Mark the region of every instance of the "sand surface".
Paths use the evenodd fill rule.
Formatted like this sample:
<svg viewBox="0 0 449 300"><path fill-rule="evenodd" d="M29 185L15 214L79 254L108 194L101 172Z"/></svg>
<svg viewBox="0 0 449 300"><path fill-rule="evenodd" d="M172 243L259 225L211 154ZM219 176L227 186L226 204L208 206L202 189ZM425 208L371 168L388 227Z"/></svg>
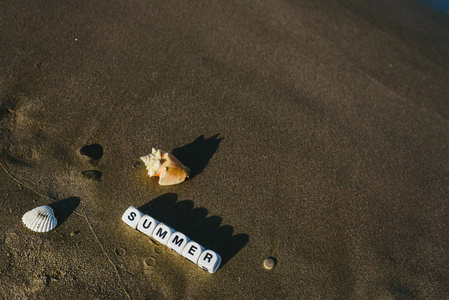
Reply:
<svg viewBox="0 0 449 300"><path fill-rule="evenodd" d="M253 1L52 1L5 1L0 2L0 205L0 298L33 299L55 298L66 299L432 299L449 299L449 18L413 0L387 1ZM131 204L222 255L223 264L216 274L209 274L123 223L120 217ZM164 187L148 177L139 157L150 152L152 147L173 153L192 170L192 177L182 184ZM51 205L60 223L52 232L37 234L22 226L22 214L39 205ZM263 260L272 256L278 264L270 271L263 269ZM81 175L84 170L101 171L101 178L94 180ZM91 158L79 152L85 145L93 145Z"/></svg>

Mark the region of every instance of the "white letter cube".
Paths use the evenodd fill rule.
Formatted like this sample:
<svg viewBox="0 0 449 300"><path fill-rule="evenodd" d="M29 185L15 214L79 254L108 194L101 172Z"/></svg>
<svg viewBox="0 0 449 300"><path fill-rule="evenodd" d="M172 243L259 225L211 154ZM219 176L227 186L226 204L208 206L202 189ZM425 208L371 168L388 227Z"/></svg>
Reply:
<svg viewBox="0 0 449 300"><path fill-rule="evenodd" d="M131 227L135 229L136 229L137 226L140 219L143 215L139 210L132 206L130 206L125 212L122 217L122 220Z"/></svg>
<svg viewBox="0 0 449 300"><path fill-rule="evenodd" d="M186 258L192 262L196 264L197 264L198 259L204 249L201 245L193 241L189 241L184 248L183 253L182 251L182 256Z"/></svg>
<svg viewBox="0 0 449 300"><path fill-rule="evenodd" d="M159 223L156 227L153 232L153 239L163 244L164 245L166 245L170 237L174 231L172 228L163 223Z"/></svg>
<svg viewBox="0 0 449 300"><path fill-rule="evenodd" d="M198 266L203 269L209 272L210 273L215 273L218 269L220 265L221 261L221 257L215 252L211 250L205 250L200 256L198 260Z"/></svg>
<svg viewBox="0 0 449 300"><path fill-rule="evenodd" d="M159 222L153 218L148 215L145 214L140 220L137 226L137 230L138 230L147 235L151 238L154 231L155 228Z"/></svg>
<svg viewBox="0 0 449 300"><path fill-rule="evenodd" d="M176 232L172 234L167 244L167 246L168 248L173 250L179 254L180 255L182 255L182 252L188 242L190 241L188 237L186 237L183 233L179 232Z"/></svg>

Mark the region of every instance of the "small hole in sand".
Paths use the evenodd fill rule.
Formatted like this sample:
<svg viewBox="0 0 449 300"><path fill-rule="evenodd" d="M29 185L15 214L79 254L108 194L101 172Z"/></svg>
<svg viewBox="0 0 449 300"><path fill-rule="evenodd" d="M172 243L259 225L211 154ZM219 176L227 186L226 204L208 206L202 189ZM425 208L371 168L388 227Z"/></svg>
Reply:
<svg viewBox="0 0 449 300"><path fill-rule="evenodd" d="M47 274L46 276L45 274L43 281L44 281L44 285L47 286L49 285L52 277L51 276Z"/></svg>
<svg viewBox="0 0 449 300"><path fill-rule="evenodd" d="M125 255L126 254L126 250L123 248L119 247L118 246L115 250L116 255L121 256Z"/></svg>
<svg viewBox="0 0 449 300"><path fill-rule="evenodd" d="M162 246L156 246L154 249L155 253L159 254L163 254L164 253L164 249L166 249Z"/></svg>
<svg viewBox="0 0 449 300"><path fill-rule="evenodd" d="M155 266L157 263L156 259L153 257L148 257L144 259L144 264L147 266L152 267L150 266Z"/></svg>

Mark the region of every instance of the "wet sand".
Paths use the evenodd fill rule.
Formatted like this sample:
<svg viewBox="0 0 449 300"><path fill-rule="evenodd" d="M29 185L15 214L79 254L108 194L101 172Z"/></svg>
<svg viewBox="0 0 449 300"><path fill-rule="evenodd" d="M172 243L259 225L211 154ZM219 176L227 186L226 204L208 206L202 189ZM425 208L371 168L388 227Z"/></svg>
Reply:
<svg viewBox="0 0 449 300"><path fill-rule="evenodd" d="M211 2L91 1L2 2L0 12L0 127L1 151L0 298L37 299L58 295L63 299L207 299L440 299L449 298L449 221L448 210L449 178L449 18L415 1L360 1L270 1L253 2ZM131 205L180 231L223 257L222 267L211 275L122 222L121 215ZM173 153L193 171L190 179L176 186L159 186L155 178L149 179L140 156L150 153L152 147ZM52 232L37 234L22 226L22 214L39 205L51 205L60 223ZM263 261L270 256L278 263L272 270L264 270ZM87 170L97 171L97 179L82 175Z"/></svg>

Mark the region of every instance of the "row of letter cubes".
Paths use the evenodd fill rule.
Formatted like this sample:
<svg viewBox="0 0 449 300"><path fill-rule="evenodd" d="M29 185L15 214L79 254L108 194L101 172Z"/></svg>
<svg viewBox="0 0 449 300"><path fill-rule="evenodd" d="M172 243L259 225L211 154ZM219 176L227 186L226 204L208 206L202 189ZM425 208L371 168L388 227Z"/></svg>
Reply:
<svg viewBox="0 0 449 300"><path fill-rule="evenodd" d="M199 244L191 240L182 233L177 231L163 223L156 220L148 215L144 214L131 205L125 212L122 217L122 220L131 227L138 230L168 247L210 273L216 272L220 265L221 261L221 257L215 252L211 250L207 250Z"/></svg>

